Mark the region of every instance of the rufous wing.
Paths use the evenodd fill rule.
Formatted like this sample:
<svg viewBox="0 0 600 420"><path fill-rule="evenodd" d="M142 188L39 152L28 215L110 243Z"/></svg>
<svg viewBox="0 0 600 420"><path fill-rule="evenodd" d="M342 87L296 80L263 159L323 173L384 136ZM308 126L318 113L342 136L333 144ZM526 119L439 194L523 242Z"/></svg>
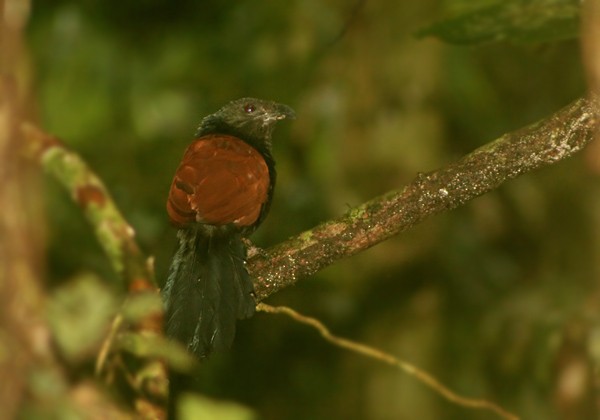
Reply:
<svg viewBox="0 0 600 420"><path fill-rule="evenodd" d="M194 223L202 223L214 225L223 225L231 223L240 226L250 226L258 219L263 205L268 198L270 180L268 167L264 159L258 151L243 141L235 137L226 135L207 135L198 139L188 147L176 172L171 186L167 203L167 209L171 222L178 227L184 227Z"/></svg>

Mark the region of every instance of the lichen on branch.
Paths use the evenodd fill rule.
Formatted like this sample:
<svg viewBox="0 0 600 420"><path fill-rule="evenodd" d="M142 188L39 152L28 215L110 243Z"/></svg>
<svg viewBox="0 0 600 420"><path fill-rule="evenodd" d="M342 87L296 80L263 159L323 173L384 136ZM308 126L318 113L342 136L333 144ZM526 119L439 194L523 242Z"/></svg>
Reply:
<svg viewBox="0 0 600 420"><path fill-rule="evenodd" d="M579 151L593 139L598 117L598 105L595 101L581 98L542 121L504 135L441 169L425 174L420 174L407 186L368 201L339 218L324 223L254 256L248 262L248 268L255 279L256 299L262 300L275 292L317 272L344 257L351 256L410 228L432 215L456 208L479 196L496 188L507 180L560 161Z"/></svg>
<svg viewBox="0 0 600 420"><path fill-rule="evenodd" d="M598 117L598 104L594 101L581 98L547 118L529 126L504 135L441 169L425 174L418 174L410 184L399 190L386 193L363 204L336 219L328 221L308 231L252 256L248 262L248 268L255 281L256 296L259 301L299 280L310 276L341 258L348 257L373 246L416 225L428 217L458 207L479 196L496 188L508 180L572 156L592 140ZM153 284L152 276L133 234L133 230L123 217L101 181L76 154L70 151L56 138L27 123L23 128L28 144L28 155L37 161L69 190L74 200L82 208L116 271L123 274L131 287Z"/></svg>

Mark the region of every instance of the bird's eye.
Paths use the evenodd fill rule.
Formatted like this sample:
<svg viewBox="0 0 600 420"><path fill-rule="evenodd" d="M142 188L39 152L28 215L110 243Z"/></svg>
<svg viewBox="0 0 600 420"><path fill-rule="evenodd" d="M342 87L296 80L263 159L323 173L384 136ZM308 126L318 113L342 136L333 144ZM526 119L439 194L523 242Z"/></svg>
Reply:
<svg viewBox="0 0 600 420"><path fill-rule="evenodd" d="M244 111L248 114L253 113L255 110L256 109L254 104L250 103L247 103L249 104L244 105Z"/></svg>

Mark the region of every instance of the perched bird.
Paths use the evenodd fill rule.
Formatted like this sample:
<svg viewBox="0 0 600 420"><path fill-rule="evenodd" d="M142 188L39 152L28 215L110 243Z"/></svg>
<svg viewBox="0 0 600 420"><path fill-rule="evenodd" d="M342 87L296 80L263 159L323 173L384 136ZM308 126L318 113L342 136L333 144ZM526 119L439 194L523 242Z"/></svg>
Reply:
<svg viewBox="0 0 600 420"><path fill-rule="evenodd" d="M165 323L167 336L182 343L199 358L205 358L212 352L229 348L234 338L237 320L253 316L255 309L252 282L245 267L246 250L242 238L247 237L262 223L269 209L276 179L275 164L271 152L271 136L277 122L287 118L294 118L294 111L288 106L269 101L250 98L243 98L231 102L202 120L193 142L186 150L172 182L167 203L167 210L171 223L178 228L179 247L173 259L167 282L162 292L165 305Z"/></svg>

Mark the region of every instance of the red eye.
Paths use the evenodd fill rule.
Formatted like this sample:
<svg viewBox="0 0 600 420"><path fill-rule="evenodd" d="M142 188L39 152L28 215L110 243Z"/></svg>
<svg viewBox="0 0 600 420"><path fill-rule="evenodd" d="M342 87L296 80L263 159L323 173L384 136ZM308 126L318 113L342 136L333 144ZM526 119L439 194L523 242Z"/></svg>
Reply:
<svg viewBox="0 0 600 420"><path fill-rule="evenodd" d="M249 103L249 104L244 105L244 111L249 114L255 111L255 107L254 104Z"/></svg>

